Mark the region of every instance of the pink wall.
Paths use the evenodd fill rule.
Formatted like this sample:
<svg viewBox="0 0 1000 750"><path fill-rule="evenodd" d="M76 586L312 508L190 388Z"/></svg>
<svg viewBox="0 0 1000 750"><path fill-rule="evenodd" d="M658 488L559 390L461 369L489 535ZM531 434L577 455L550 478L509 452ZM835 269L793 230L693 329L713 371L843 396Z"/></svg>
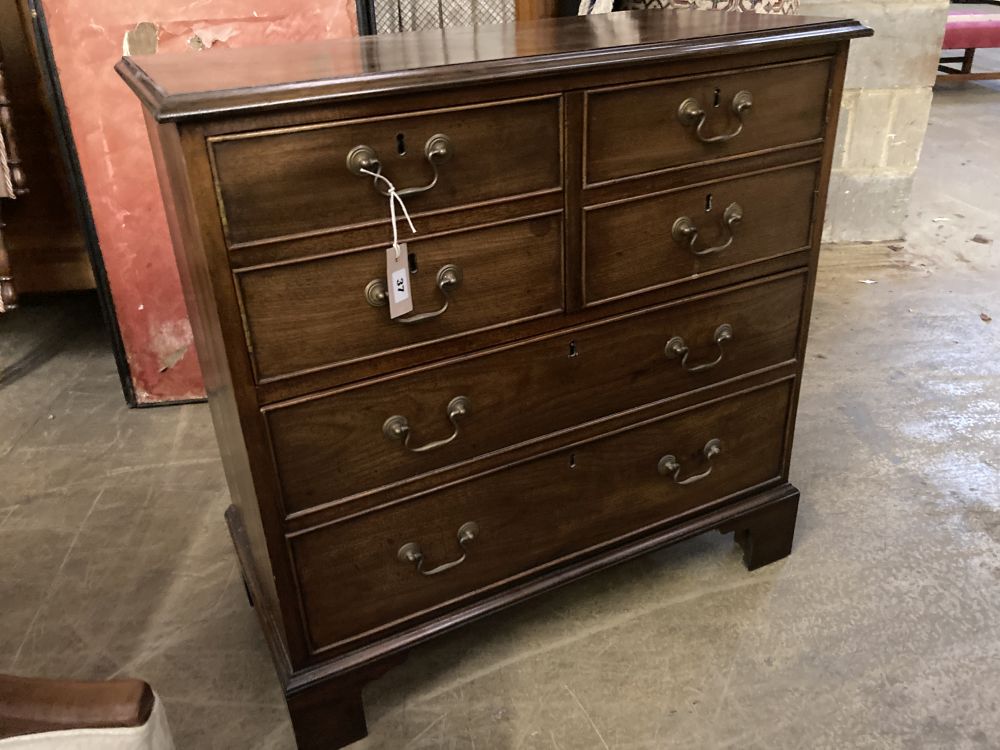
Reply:
<svg viewBox="0 0 1000 750"><path fill-rule="evenodd" d="M191 51L187 42L196 33L207 45L246 46L353 35L356 31L355 0L147 0L124 2L118 0L43 0L57 66L138 400L145 403L203 397L204 389L187 317L139 103L112 69L122 53L124 35L142 21L159 26L159 51Z"/></svg>

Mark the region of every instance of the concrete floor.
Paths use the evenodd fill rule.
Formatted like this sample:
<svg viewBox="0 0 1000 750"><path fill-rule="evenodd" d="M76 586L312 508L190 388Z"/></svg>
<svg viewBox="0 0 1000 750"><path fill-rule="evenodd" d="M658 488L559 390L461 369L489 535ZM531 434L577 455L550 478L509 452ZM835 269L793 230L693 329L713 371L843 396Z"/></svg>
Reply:
<svg viewBox="0 0 1000 750"><path fill-rule="evenodd" d="M938 91L906 242L823 251L791 475L804 496L793 556L750 575L728 537L709 535L618 567L418 649L408 661L366 690L371 736L359 748L948 748L1000 748L1000 217L1000 85L972 84ZM124 407L112 360L89 298L54 307L30 308L0 320L0 564L0 671L83 678L135 675L152 682L166 703L179 748L292 748L290 729L265 646L242 589L222 519L227 495L206 405L130 411Z"/></svg>

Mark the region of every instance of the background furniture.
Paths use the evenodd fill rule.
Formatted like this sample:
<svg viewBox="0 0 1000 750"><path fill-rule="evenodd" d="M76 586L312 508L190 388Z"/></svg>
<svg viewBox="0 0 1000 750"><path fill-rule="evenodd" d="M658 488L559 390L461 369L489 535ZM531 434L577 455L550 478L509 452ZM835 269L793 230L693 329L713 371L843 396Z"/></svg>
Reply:
<svg viewBox="0 0 1000 750"><path fill-rule="evenodd" d="M983 48L993 48L1000 47L1000 8L992 12L987 12L965 9L959 7L949 10L942 47L943 50L964 50L962 56L942 56L939 67L938 81L951 80L1000 80L1000 71L972 73L972 69L976 50ZM950 66L956 63L960 63L959 69Z"/></svg>
<svg viewBox="0 0 1000 750"><path fill-rule="evenodd" d="M471 2L464 0L358 0L357 5L360 33L365 34L377 33L382 34L454 26L533 20L581 14L608 12L612 10L686 9L754 12L763 13L795 13L798 8L799 0L582 0L478 0Z"/></svg>
<svg viewBox="0 0 1000 750"><path fill-rule="evenodd" d="M331 748L366 734L360 688L393 665L413 644L614 563L704 531L735 532L751 569L789 554L799 494L786 478L825 198L849 39L871 33L857 22L772 15L653 12L374 37L322 44L123 59L117 68L145 106L175 247L234 504L226 514L250 593L274 656L300 748ZM374 173L395 183L419 230L396 266L386 189ZM386 302L410 283L414 312L394 319Z"/></svg>
<svg viewBox="0 0 1000 750"><path fill-rule="evenodd" d="M0 4L0 50L8 105L5 127L16 130L18 156L23 174L30 174L30 192L23 183L20 199L0 206L6 226L3 231L18 289L22 293L75 291L96 288L87 245L78 208L79 197L64 154L66 146L57 118L42 59L33 28L36 20L27 0L8 0Z"/></svg>
<svg viewBox="0 0 1000 750"><path fill-rule="evenodd" d="M12 275L9 256L4 239L3 205L5 201L12 200L26 191L25 177L18 154L13 131L13 118L7 89L2 45L0 47L0 314L13 309L17 303L17 295Z"/></svg>

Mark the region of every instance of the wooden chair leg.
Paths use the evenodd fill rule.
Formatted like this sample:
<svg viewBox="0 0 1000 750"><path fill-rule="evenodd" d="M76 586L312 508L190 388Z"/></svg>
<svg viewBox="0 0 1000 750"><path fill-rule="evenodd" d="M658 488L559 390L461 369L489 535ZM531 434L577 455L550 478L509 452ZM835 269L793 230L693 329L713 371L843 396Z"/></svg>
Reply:
<svg viewBox="0 0 1000 750"><path fill-rule="evenodd" d="M961 71L964 74L968 74L972 72L973 62L976 50L975 48L966 48L962 62Z"/></svg>

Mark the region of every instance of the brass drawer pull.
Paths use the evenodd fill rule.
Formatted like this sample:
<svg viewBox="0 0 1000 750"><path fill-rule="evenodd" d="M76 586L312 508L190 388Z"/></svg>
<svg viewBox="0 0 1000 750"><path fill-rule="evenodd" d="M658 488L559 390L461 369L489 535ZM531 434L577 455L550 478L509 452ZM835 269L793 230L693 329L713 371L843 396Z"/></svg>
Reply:
<svg viewBox="0 0 1000 750"><path fill-rule="evenodd" d="M714 333L713 339L719 350L717 358L713 361L697 365L688 365L687 361L690 354L690 349L681 336L673 336L667 343L664 349L665 356L670 359L681 358L680 365L689 372L695 373L704 371L713 368L723 360L724 355L723 344L734 338L733 328L728 322L718 326Z"/></svg>
<svg viewBox="0 0 1000 750"><path fill-rule="evenodd" d="M437 184L439 177L439 165L448 161L454 154L454 148L449 138L442 134L435 134L428 139L424 148L424 156L433 169L433 176L430 182L424 185L395 190L397 196L403 197L428 191ZM381 175L382 165L376 150L369 145L357 145L347 154L346 161L347 170L358 177L369 177L371 173ZM373 177L375 191L388 198L389 193L377 177Z"/></svg>
<svg viewBox="0 0 1000 750"><path fill-rule="evenodd" d="M727 239L723 244L696 251L695 246L698 238L699 230L690 217L684 216L677 218L672 227L672 238L679 243L687 243L690 252L697 256L703 256L720 252L727 249L733 244L735 237L734 232L736 226L743 220L743 209L738 203L732 202L723 213L723 225L727 235Z"/></svg>
<svg viewBox="0 0 1000 750"><path fill-rule="evenodd" d="M437 286L444 298L444 304L436 310L393 319L393 323L412 324L441 316L448 308L450 303L450 291L462 282L462 271L457 265L447 264L440 269L436 278ZM382 279L373 279L366 285L364 294L367 302L374 307L386 306L388 302L386 282Z"/></svg>
<svg viewBox="0 0 1000 750"><path fill-rule="evenodd" d="M742 132L744 125L743 114L753 108L753 97L750 91L742 90L735 94L731 103L731 109L738 119L740 123L734 131L716 136L705 136L702 131L707 119L707 113L694 97L685 99L678 109L677 115L680 122L686 126L695 126L695 134L699 141L706 143L719 143L728 141L736 137Z"/></svg>
<svg viewBox="0 0 1000 750"><path fill-rule="evenodd" d="M660 458L657 467L659 474L663 476L672 476L673 481L680 485L689 485L707 477L711 474L714 467L710 464L707 470L699 474L690 476L685 479L680 480L681 465L674 455L668 454ZM722 447L721 441L717 438L713 438L706 443L703 449L703 453L707 461L711 462L713 458L721 453Z"/></svg>
<svg viewBox="0 0 1000 750"><path fill-rule="evenodd" d="M447 416L453 427L453 432L449 437L428 443L418 447L410 447L410 441L412 433L407 418L398 414L391 416L384 422L382 430L387 439L402 441L404 448L412 452L420 453L432 450L451 443L458 437L459 431L458 419L468 414L471 409L471 403L469 398L465 396L457 396L448 403L446 411Z"/></svg>
<svg viewBox="0 0 1000 750"><path fill-rule="evenodd" d="M466 545L474 540L479 533L478 523L472 522L467 522L460 527L457 534L458 543L462 550L462 554L460 558L440 565L430 570L424 570L423 566L425 558L419 544L415 542L408 542L402 545L398 551L397 557L401 562L415 565L417 571L424 576L430 576L442 573L459 565L465 561L467 554Z"/></svg>

